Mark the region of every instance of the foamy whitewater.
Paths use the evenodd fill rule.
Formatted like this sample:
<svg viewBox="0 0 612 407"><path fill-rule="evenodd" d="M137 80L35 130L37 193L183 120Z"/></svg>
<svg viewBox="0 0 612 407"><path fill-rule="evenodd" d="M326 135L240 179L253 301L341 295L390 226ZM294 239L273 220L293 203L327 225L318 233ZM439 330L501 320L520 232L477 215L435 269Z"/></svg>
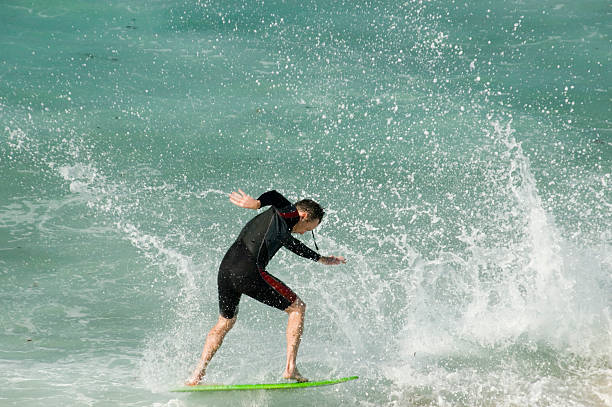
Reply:
<svg viewBox="0 0 612 407"><path fill-rule="evenodd" d="M356 1L219 1L215 0L39 1L14 0L0 3L0 406L612 406L612 192L611 11L609 1ZM218 316L216 274L222 256L254 212L231 205L227 194L239 188L255 196L274 188L293 200L309 197L320 202L328 213L316 236L322 254L345 255L347 265L327 268L281 250L267 269L295 290L309 307L298 361L301 372L313 380L358 375L360 380L318 389L205 394L170 393L187 379ZM277 382L284 368L286 314L243 297L237 323L209 368L207 381L226 384ZM313 248L311 236L298 236Z"/></svg>

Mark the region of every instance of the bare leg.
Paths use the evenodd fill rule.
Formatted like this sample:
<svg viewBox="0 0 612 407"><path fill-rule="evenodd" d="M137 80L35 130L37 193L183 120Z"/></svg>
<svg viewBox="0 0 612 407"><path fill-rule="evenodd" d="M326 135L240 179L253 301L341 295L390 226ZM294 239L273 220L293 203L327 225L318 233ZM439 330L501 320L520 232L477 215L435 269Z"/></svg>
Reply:
<svg viewBox="0 0 612 407"><path fill-rule="evenodd" d="M234 325L236 321L236 317L229 319L219 316L218 321L208 334L200 360L191 377L185 384L192 386L198 384L205 375L207 366L214 355L221 345L225 336Z"/></svg>
<svg viewBox="0 0 612 407"><path fill-rule="evenodd" d="M306 305L298 297L285 311L289 316L286 334L287 342L287 358L286 367L283 376L286 379L291 379L300 382L309 381L300 374L296 366L296 359L303 329Z"/></svg>

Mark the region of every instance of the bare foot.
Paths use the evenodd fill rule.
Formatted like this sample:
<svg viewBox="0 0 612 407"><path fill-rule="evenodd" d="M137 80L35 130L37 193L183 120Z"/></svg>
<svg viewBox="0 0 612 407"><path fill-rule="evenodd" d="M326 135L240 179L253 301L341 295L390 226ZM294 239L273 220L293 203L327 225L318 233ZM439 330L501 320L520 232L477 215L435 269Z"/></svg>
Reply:
<svg viewBox="0 0 612 407"><path fill-rule="evenodd" d="M195 386L199 384L201 379L201 378L198 377L196 378L191 377L187 382L185 382L186 387L187 386Z"/></svg>
<svg viewBox="0 0 612 407"><path fill-rule="evenodd" d="M300 374L296 367L296 369L291 373L287 371L286 370L283 374L283 378L289 380L294 380L301 383L302 382L308 382L309 380Z"/></svg>

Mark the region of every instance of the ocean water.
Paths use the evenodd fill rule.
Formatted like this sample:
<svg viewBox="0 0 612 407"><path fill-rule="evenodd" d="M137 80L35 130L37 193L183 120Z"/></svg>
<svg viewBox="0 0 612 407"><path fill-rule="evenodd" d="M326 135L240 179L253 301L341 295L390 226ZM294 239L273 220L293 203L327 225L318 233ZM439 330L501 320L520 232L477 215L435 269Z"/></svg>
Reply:
<svg viewBox="0 0 612 407"><path fill-rule="evenodd" d="M0 406L612 406L612 134L611 57L612 9L609 1L525 0L290 1L152 0L75 1L2 0L0 6ZM239 187L255 196L274 187L293 200L309 197L320 201L328 213L316 236L322 253L346 256L347 265L325 268L281 250L268 269L292 287L309 306L298 362L301 372L312 379L359 375L358 381L311 390L203 395L168 392L183 383L198 359L207 331L217 319L216 269L224 253L254 212L232 206L226 195ZM244 297L236 326L209 367L208 380L218 383L278 382L284 365L286 315Z"/></svg>

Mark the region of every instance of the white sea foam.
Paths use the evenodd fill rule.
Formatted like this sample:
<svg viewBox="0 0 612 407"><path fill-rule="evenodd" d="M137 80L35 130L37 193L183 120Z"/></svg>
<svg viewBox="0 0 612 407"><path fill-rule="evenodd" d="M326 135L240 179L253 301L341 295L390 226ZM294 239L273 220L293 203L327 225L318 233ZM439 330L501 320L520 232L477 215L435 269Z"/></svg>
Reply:
<svg viewBox="0 0 612 407"><path fill-rule="evenodd" d="M596 281L605 281L606 277L589 261L581 249L563 240L552 216L545 211L527 158L513 136L514 129L493 122L493 135L504 149L499 156L506 161L505 186L508 205L502 206L516 215L520 222L508 224L517 229L520 239L493 241L483 233L464 234L459 237L467 246L468 257L444 255L433 261L413 263L413 284L405 287L411 303L405 312L416 314L405 319L402 334L398 336L401 364L390 364L385 372L401 387L408 386L412 391L399 390L398 399L415 402L421 396L413 389L424 389L427 398L437 399L440 405L453 405L453 401L467 397L476 404L495 399L497 404L529 405L542 400L551 405L586 396L574 393L577 384L572 373L567 372L561 377L543 375L535 383L523 375L523 369L533 363L557 364L574 354L608 359L612 344L609 333L612 320L605 310L609 295ZM460 293L456 302L449 302L447 308L437 303L432 295L446 279L452 281L445 294ZM600 374L583 383L594 392L603 392L610 386L598 382ZM592 253L597 261L602 261L601 253L597 250ZM491 371L485 374L480 370L483 362ZM494 373L496 363L503 376ZM559 388L569 389L563 393Z"/></svg>

